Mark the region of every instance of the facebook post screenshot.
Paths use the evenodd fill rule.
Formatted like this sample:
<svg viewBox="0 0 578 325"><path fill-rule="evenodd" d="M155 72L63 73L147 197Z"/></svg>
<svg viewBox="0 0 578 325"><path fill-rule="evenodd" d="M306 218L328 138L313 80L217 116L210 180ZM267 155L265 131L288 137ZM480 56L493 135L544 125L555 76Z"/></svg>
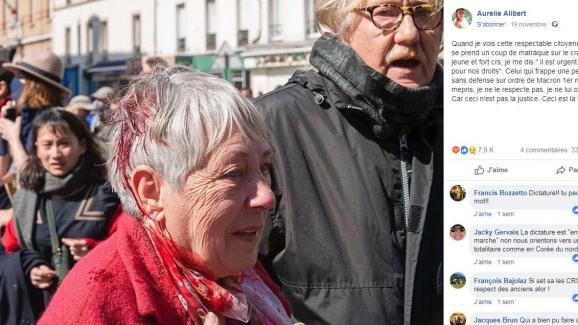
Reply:
<svg viewBox="0 0 578 325"><path fill-rule="evenodd" d="M105 324L462 325L559 324L578 325L578 135L578 6L577 1L449 0L1 0L0 5L0 324Z"/></svg>
<svg viewBox="0 0 578 325"><path fill-rule="evenodd" d="M445 102L444 131L444 210L444 322L454 325L477 324L578 324L578 144L576 134L578 83L578 23L573 2L551 3L536 1L462 1L450 0L445 2L444 33Z"/></svg>
<svg viewBox="0 0 578 325"><path fill-rule="evenodd" d="M500 154L502 140L468 136L479 125L492 132L514 135L511 123L527 123L529 109L511 114L521 120L495 125L506 116L493 108L473 112L471 98L485 99L488 106L527 103L543 94L522 93L509 81L500 85L480 81L468 86L469 78L497 78L497 74L469 71L476 60L493 58L488 54L473 54L484 49L481 38L470 45L476 19L456 36L455 56L446 50L446 69L438 62L450 22L444 20L444 0L1 0L0 9L0 324L105 324L420 325L440 325L449 321L443 310L443 289L444 201L443 153L444 76L456 68L455 110L461 113L452 145L483 146ZM455 205L452 223L485 231L487 218L473 218L474 211L522 214L526 201L498 208L503 202L485 193L501 189L513 192L518 184L480 183L457 173L452 184L481 192L469 206L467 200ZM486 268L469 269L471 259L501 259L462 250L468 237L452 247L459 262L450 269L481 281L500 271ZM560 102L564 91L561 84L547 83L548 97ZM470 315L469 302L456 294L452 309ZM507 100L492 89L506 84L517 91ZM455 293L488 300L489 291L467 293L467 288ZM549 106L533 118L543 123L555 112ZM505 60L502 47L489 47L497 60ZM566 285L550 285L549 295L557 296ZM450 156L458 165L475 156ZM561 222L547 231L568 231ZM520 259L548 252L518 253ZM484 249L506 244L475 243ZM488 169L489 163L478 161L474 167ZM490 68L490 62L476 62L476 67ZM543 206L543 201L528 199L528 204ZM536 282L548 272L536 270ZM532 142L528 150L546 147ZM553 65L545 62L539 66L550 71ZM570 124L568 115L555 118ZM530 135L541 134L542 123ZM570 197L559 196L560 207ZM516 229L535 231L527 224ZM495 168L513 168L492 163ZM553 78L536 73L534 77Z"/></svg>

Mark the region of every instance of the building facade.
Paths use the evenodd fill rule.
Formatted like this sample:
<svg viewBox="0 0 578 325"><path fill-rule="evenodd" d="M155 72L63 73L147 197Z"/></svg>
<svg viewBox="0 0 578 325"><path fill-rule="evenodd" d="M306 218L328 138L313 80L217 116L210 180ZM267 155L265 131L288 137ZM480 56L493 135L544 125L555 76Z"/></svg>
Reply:
<svg viewBox="0 0 578 325"><path fill-rule="evenodd" d="M251 87L255 94L265 93L285 83L296 69L309 69L308 58L313 41L320 35L315 32L313 21L313 0L62 0L53 0L53 50L65 60L67 67L66 74L69 86L76 92L88 93L98 86L117 82L121 86L131 74L138 73L146 57L159 56L171 64L182 64L192 66L199 70L220 75L233 82L238 88Z"/></svg>
<svg viewBox="0 0 578 325"><path fill-rule="evenodd" d="M167 35L159 45L158 52L168 55L175 53L181 57L191 56L191 64L200 70L222 75L234 83L238 88L250 87L255 94L264 93L284 84L296 69L309 69L308 58L313 41L320 35L315 31L313 12L315 0L295 0L291 1L273 0L174 0L162 2L163 14L158 16L168 19L169 23L160 25L165 29L162 34Z"/></svg>
<svg viewBox="0 0 578 325"><path fill-rule="evenodd" d="M67 85L75 94L80 93L88 94L101 86L107 85L118 89L128 82L130 76L140 71L142 57L154 54L155 38L155 3L160 1L146 0L54 0L53 15L53 32L52 47L54 52L62 58L66 65L65 80Z"/></svg>
<svg viewBox="0 0 578 325"><path fill-rule="evenodd" d="M238 12L245 17L240 19L237 26L240 34L244 28L244 22L255 18L260 21L258 30L250 32L249 42L244 45L242 55L245 69L250 73L251 87L256 95L270 91L286 83L295 70L311 68L308 61L310 51L314 41L319 35L315 28L314 19L314 0L296 0L292 1L274 0L255 0L252 2L258 2L260 7L260 17L255 17L254 12L241 7ZM249 0L238 0L240 6L247 5L252 1Z"/></svg>
<svg viewBox="0 0 578 325"><path fill-rule="evenodd" d="M28 52L38 49L51 49L52 17L52 0L3 0L0 5L0 44L3 49L14 47L17 51L16 53L17 59Z"/></svg>

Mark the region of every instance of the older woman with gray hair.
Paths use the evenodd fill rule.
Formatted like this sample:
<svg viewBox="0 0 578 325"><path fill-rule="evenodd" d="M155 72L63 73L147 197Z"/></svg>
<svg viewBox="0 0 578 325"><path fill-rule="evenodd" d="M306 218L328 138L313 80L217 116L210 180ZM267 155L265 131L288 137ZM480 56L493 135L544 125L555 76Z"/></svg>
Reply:
<svg viewBox="0 0 578 325"><path fill-rule="evenodd" d="M133 217L125 218L115 235L99 246L76 266L63 283L40 322L47 324L105 323L110 324L238 324L289 324L288 309L275 285L256 261L267 212L274 205L275 199L270 187L269 171L272 159L264 125L252 104L242 98L232 85L217 77L180 68L156 69L152 75L142 75L133 81L120 101L112 119L111 152L109 162L110 182L119 195L125 211Z"/></svg>

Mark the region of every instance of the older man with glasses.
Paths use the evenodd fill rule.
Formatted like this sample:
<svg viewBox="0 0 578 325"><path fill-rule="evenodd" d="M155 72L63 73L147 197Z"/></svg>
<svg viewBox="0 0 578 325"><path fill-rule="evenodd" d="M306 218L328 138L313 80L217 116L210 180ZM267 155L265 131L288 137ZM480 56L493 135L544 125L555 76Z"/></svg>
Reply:
<svg viewBox="0 0 578 325"><path fill-rule="evenodd" d="M308 324L360 324L425 325L442 323L442 201L442 68L436 64L442 37L442 1L321 0L316 9L317 20L324 33L311 49L310 61L316 70L296 72L285 86L256 100L269 127L276 153L273 175L273 183L278 200L270 219L270 228L261 247L263 258L293 306L295 318Z"/></svg>

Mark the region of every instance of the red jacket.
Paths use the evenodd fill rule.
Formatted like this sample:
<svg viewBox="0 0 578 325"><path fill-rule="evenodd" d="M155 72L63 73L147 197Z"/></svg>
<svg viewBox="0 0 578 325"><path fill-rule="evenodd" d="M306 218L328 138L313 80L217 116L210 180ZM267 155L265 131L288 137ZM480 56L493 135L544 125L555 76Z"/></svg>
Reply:
<svg viewBox="0 0 578 325"><path fill-rule="evenodd" d="M60 286L38 324L148 324L152 323L163 324L189 324L188 317L172 286L170 280L140 222L131 217L122 217L116 233L98 246L75 266ZM263 279L279 297L281 291L268 279Z"/></svg>

